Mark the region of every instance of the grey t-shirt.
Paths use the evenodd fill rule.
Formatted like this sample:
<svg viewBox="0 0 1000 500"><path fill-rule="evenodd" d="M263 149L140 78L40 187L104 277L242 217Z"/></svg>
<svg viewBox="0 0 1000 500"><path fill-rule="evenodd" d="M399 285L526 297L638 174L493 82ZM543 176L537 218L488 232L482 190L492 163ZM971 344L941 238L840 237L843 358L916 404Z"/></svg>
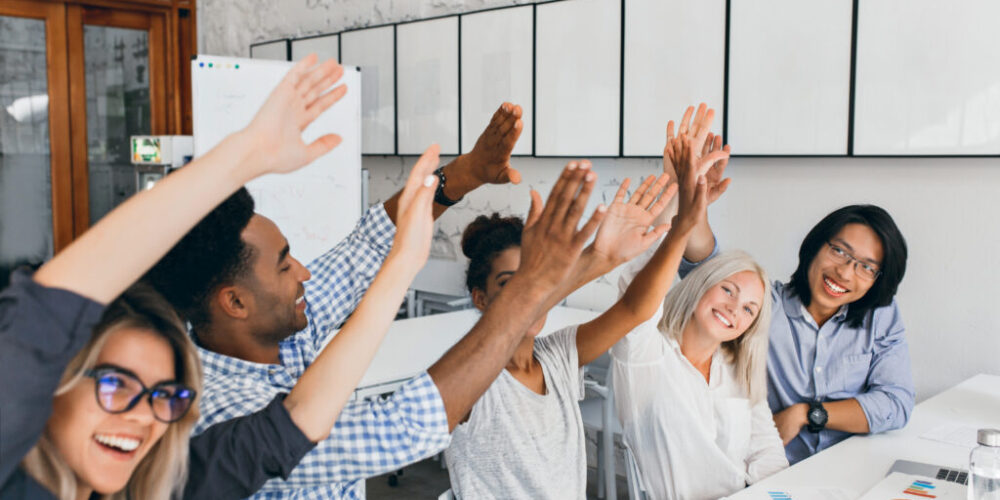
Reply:
<svg viewBox="0 0 1000 500"><path fill-rule="evenodd" d="M504 370L474 406L468 421L455 429L450 447L445 451L453 493L460 499L500 498L507 499L584 499L586 486L586 457L584 431L578 402L583 394L583 371L579 366L576 345L576 325L535 340L534 355L542 367L546 389L546 395L535 393Z"/></svg>

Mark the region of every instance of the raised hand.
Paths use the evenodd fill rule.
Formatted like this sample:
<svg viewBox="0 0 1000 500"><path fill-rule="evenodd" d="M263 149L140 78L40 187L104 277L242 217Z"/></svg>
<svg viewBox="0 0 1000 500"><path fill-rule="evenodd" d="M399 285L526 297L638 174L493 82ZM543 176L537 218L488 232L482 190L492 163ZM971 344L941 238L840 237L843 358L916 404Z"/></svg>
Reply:
<svg viewBox="0 0 1000 500"><path fill-rule="evenodd" d="M520 173L511 167L510 162L511 153L523 129L522 110L521 106L505 102L496 111L487 127L478 139L469 156L472 161L472 172L474 176L480 183L487 184L519 183L521 179Z"/></svg>
<svg viewBox="0 0 1000 500"><path fill-rule="evenodd" d="M726 166L728 166L729 154L712 163L704 173L707 186L708 186L708 204L714 203L728 188L731 182L731 178L723 178ZM701 157L706 158L716 151L723 151L730 154L730 145L723 146L721 136L716 135L709 133L702 149Z"/></svg>
<svg viewBox="0 0 1000 500"><path fill-rule="evenodd" d="M714 151L704 158L696 155L695 141L690 138L674 139L677 145L676 154L679 190L679 197L678 212L674 219L673 226L683 233L689 232L707 218L708 188L704 174L715 162L728 157L728 151Z"/></svg>
<svg viewBox="0 0 1000 500"><path fill-rule="evenodd" d="M680 143L674 139L691 138L696 154L700 157L705 157L716 151L731 151L728 145L723 147L721 136L716 136L709 131L714 118L714 111L703 103L698 106L696 113L693 106L688 107L675 134L675 125L673 121L668 122L666 142L663 155L663 172L677 177L676 166L676 155ZM704 174L708 185L709 203L713 203L723 194L732 180L722 177L728 162L728 156L711 164L709 169ZM694 121L690 121L694 114Z"/></svg>
<svg viewBox="0 0 1000 500"><path fill-rule="evenodd" d="M420 269L428 258L433 232L434 219L432 210L434 193L437 185L437 177L432 174L439 164L440 147L436 144L429 147L418 160L411 172L399 199L396 233L388 259L394 258L405 258L411 263L414 274Z"/></svg>
<svg viewBox="0 0 1000 500"><path fill-rule="evenodd" d="M331 90L326 91L343 76L343 68L332 59L316 66L317 56L311 53L291 69L271 93L251 122L241 133L247 136L247 143L254 153L249 156L256 169L254 174L289 172L310 163L340 144L341 137L332 133L323 135L308 145L302 140L302 131L321 114L341 98L347 91L346 85L340 85Z"/></svg>
<svg viewBox="0 0 1000 500"><path fill-rule="evenodd" d="M594 241L588 249L609 263L612 268L635 257L644 251L670 228L670 224L661 224L655 227L651 227L654 221L664 210L678 190L675 182L667 185L670 178L664 173L658 178L651 176L645 179L628 200L624 199L631 181L627 178L620 186L603 222L601 223Z"/></svg>
<svg viewBox="0 0 1000 500"><path fill-rule="evenodd" d="M564 282L583 251L584 245L606 216L607 208L601 204L582 228L577 229L597 177L587 160L579 162L571 162L567 165L550 193L547 203L543 203L537 191L531 190L532 201L522 238L520 267L513 278L530 279L535 285L554 291L557 286Z"/></svg>

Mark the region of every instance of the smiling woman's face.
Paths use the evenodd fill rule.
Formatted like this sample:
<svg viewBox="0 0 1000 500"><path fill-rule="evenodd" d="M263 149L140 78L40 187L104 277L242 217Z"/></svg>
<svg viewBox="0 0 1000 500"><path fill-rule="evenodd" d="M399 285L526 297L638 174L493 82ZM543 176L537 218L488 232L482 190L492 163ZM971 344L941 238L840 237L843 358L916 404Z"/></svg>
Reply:
<svg viewBox="0 0 1000 500"><path fill-rule="evenodd" d="M94 379L84 378L67 392L54 398L52 415L47 424L47 433L62 457L74 472L80 485L103 494L115 492L124 488L136 467L163 435L169 425L155 419L145 396L129 411L117 414L108 413L98 405L95 395ZM96 366L111 365L131 371L148 387L175 379L174 354L169 344L162 336L145 329L123 327L107 333L108 338L96 361Z"/></svg>
<svg viewBox="0 0 1000 500"><path fill-rule="evenodd" d="M736 339L746 331L760 312L764 297L764 286L758 274L752 271L742 271L729 276L711 287L702 297L696 307L692 319L697 333L706 335L713 340L722 343Z"/></svg>

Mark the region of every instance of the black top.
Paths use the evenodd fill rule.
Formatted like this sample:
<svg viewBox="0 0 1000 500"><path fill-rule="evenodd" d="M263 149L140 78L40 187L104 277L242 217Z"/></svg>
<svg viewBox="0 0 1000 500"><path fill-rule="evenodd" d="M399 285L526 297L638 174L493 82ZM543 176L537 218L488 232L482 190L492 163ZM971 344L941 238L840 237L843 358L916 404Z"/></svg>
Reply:
<svg viewBox="0 0 1000 500"><path fill-rule="evenodd" d="M99 320L104 306L72 292L44 287L34 282L26 271L18 271L13 274L10 287L0 293L0 499L55 498L17 465L40 438L51 411L53 395L68 361L85 345L92 328ZM278 476L286 478L305 454L315 446L295 425L283 404L285 394L279 394L270 404L258 412L215 425L191 439L189 476L184 493L184 498L243 498L256 492L268 479Z"/></svg>

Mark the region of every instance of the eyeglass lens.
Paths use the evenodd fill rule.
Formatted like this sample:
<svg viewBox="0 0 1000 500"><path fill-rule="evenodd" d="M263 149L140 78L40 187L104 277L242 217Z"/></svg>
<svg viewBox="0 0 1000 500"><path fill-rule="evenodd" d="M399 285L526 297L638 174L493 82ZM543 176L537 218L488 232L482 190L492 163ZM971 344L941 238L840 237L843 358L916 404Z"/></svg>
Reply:
<svg viewBox="0 0 1000 500"><path fill-rule="evenodd" d="M120 413L131 409L144 395L149 394L149 401L154 415L159 421L170 422L180 419L187 411L191 404L194 394L191 390L178 383L168 383L158 384L152 388L147 390L140 381L127 374L111 370L98 370L95 377L97 396L100 405L107 411L113 413Z"/></svg>

